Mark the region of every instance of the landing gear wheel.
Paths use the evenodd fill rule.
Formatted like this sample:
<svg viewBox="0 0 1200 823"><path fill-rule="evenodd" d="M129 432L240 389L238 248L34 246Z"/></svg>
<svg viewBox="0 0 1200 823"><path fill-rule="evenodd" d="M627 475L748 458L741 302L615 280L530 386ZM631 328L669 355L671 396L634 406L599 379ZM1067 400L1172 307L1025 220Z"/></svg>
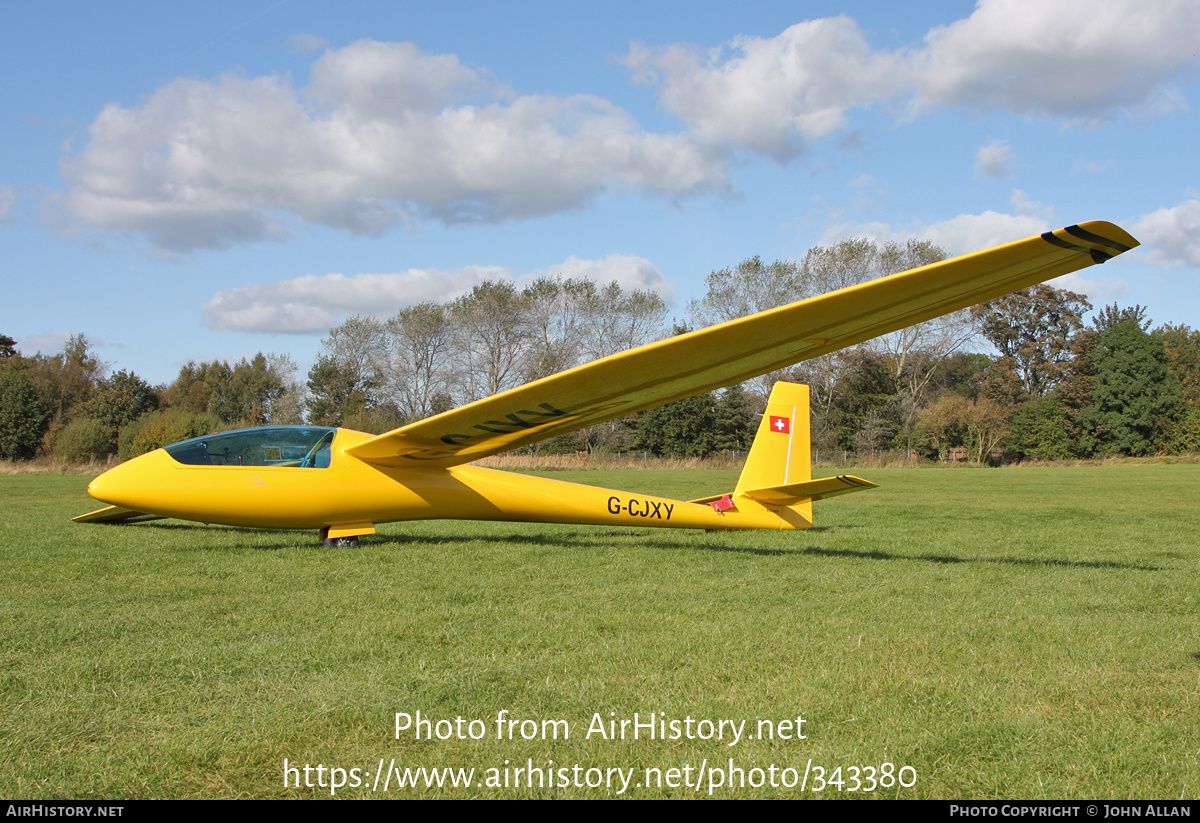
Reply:
<svg viewBox="0 0 1200 823"><path fill-rule="evenodd" d="M333 538L324 538L323 543L325 547L332 548L357 548L360 544L357 536Z"/></svg>

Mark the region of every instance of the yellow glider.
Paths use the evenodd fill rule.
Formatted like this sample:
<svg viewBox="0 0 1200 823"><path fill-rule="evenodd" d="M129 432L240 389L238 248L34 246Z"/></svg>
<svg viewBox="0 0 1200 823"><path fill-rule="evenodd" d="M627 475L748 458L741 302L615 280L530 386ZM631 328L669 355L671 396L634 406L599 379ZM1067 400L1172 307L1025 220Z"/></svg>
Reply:
<svg viewBox="0 0 1200 823"><path fill-rule="evenodd" d="M1108 222L1089 222L901 273L613 355L380 435L320 427L265 427L200 437L148 453L108 471L88 485L89 494L111 506L74 519L86 522L121 522L144 514L242 526L318 529L327 542L352 541L382 522L445 518L716 529L811 527L811 501L874 486L856 477L810 479L807 387L777 383L737 487L731 494L685 502L602 489L462 465L481 458L754 377L1104 261L1139 244L1130 234Z"/></svg>

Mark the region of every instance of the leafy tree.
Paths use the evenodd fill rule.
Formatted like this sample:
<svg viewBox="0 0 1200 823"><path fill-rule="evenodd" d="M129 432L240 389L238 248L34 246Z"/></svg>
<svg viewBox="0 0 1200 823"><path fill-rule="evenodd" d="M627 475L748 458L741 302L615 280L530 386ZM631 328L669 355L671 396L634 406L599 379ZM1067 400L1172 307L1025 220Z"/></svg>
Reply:
<svg viewBox="0 0 1200 823"><path fill-rule="evenodd" d="M612 282L600 289L597 299L588 303L587 333L584 339L584 355L586 360L598 359L661 339L666 335L664 324L668 308L661 297L653 291L641 290L624 291L617 282Z"/></svg>
<svg viewBox="0 0 1200 823"><path fill-rule="evenodd" d="M1146 318L1146 307L1139 305L1131 307L1121 307L1115 303L1110 305L1106 305L1093 317L1092 327L1101 333L1106 332L1121 323L1128 322L1136 323L1143 331L1148 329L1151 321Z"/></svg>
<svg viewBox="0 0 1200 823"><path fill-rule="evenodd" d="M741 384L736 384L725 389L721 394L715 406L715 425L717 433L716 448L720 450L748 451L756 434L756 420Z"/></svg>
<svg viewBox="0 0 1200 823"><path fill-rule="evenodd" d="M427 302L405 308L384 323L369 317L351 316L332 330L309 377L313 405L308 419L335 422L351 417L369 422L377 411L387 418L420 419L471 401L659 338L666 306L654 292L626 291L615 281L602 288L583 278L542 277L520 291L511 281L486 281L450 304ZM584 440L614 442L621 429L614 421L584 436Z"/></svg>
<svg viewBox="0 0 1200 823"><path fill-rule="evenodd" d="M357 365L352 362L340 364L329 355L321 354L317 359L309 373L307 386L310 392L307 415L309 424L336 426L343 425L345 419L369 412L373 408L372 392L377 386L375 380L362 374Z"/></svg>
<svg viewBox="0 0 1200 823"><path fill-rule="evenodd" d="M1173 453L1200 452L1200 410L1194 407L1188 407L1183 413L1177 423L1172 429L1170 436L1165 445L1167 450Z"/></svg>
<svg viewBox="0 0 1200 823"><path fill-rule="evenodd" d="M984 353L957 351L948 357L931 384L931 393L936 396L948 391L953 391L966 397L972 399L980 394L980 384L984 375L992 364L992 357Z"/></svg>
<svg viewBox="0 0 1200 823"><path fill-rule="evenodd" d="M963 421L968 433L977 463L982 464L990 459L991 453L997 449L1009 431L1007 426L1010 410L986 397L982 396L966 403Z"/></svg>
<svg viewBox="0 0 1200 823"><path fill-rule="evenodd" d="M1018 459L1028 458L1053 460L1071 458L1074 449L1069 438L1067 412L1061 401L1054 397L1030 400L1015 410L1008 422L1009 433L1004 440L1005 449Z"/></svg>
<svg viewBox="0 0 1200 823"><path fill-rule="evenodd" d="M124 428L119 439L119 458L126 460L173 443L219 431L224 427L223 421L213 413L207 412L194 413L178 408L167 408L145 414Z"/></svg>
<svg viewBox="0 0 1200 823"><path fill-rule="evenodd" d="M281 392L272 395L267 422L272 425L298 425L304 423L304 386L297 380L297 366L288 354L268 353L266 357L267 368L276 376L282 388Z"/></svg>
<svg viewBox="0 0 1200 823"><path fill-rule="evenodd" d="M1189 403L1193 408L1200 407L1200 330L1194 330L1184 324L1176 325L1167 324L1154 330L1152 336L1161 342L1169 358L1169 369L1179 382Z"/></svg>
<svg viewBox="0 0 1200 823"><path fill-rule="evenodd" d="M720 437L717 424L716 404L712 394L701 394L646 411L636 416L637 421L634 446L661 456L690 457L704 457L720 449Z"/></svg>
<svg viewBox="0 0 1200 823"><path fill-rule="evenodd" d="M41 394L56 416L70 417L72 412L85 402L104 371L105 365L94 356L91 344L83 334L71 336L60 353L47 357L36 357L37 371L43 384Z"/></svg>
<svg viewBox="0 0 1200 823"><path fill-rule="evenodd" d="M967 432L962 421L961 406L968 401L960 395L949 393L934 401L921 412L915 432L915 441L924 455L931 458L946 459L950 449L963 446Z"/></svg>
<svg viewBox="0 0 1200 823"><path fill-rule="evenodd" d="M1169 359L1168 368L1181 385L1186 407L1170 437L1168 448L1173 452L1200 451L1200 332L1182 324L1176 325L1167 324L1154 330L1152 336L1157 340L1161 341Z"/></svg>
<svg viewBox="0 0 1200 823"><path fill-rule="evenodd" d="M1001 353L995 368L1010 371L1015 375L1026 397L1045 397L1068 375L1072 361L1072 338L1083 327L1082 314L1091 309L1090 303L1082 295L1041 284L972 308L971 313L981 324L982 333Z"/></svg>
<svg viewBox="0 0 1200 823"><path fill-rule="evenodd" d="M69 338L62 351L54 355L39 355L24 360L28 366L27 374L43 406L51 416L40 447L46 452L53 452L55 438L74 417L78 416L104 372L105 365L94 356L90 342L80 333Z"/></svg>
<svg viewBox="0 0 1200 823"><path fill-rule="evenodd" d="M922 412L917 431L918 442L944 457L948 449L958 446L966 447L973 461L981 464L986 462L1008 433L1007 422L1008 412L1004 407L984 396L969 399L963 396L950 394L940 398Z"/></svg>
<svg viewBox="0 0 1200 823"><path fill-rule="evenodd" d="M211 413L228 423L238 418L229 416L228 389L233 371L225 361L200 362L190 361L181 368L178 378L166 389L164 400L166 406L194 414Z"/></svg>
<svg viewBox="0 0 1200 823"><path fill-rule="evenodd" d="M375 406L369 410L347 415L340 425L353 430L374 434L381 434L403 426L407 420L393 406Z"/></svg>
<svg viewBox="0 0 1200 823"><path fill-rule="evenodd" d="M118 440L121 429L142 415L157 408L159 404L158 394L144 381L131 372L121 370L98 382L90 397L81 409L81 420L87 420L99 425L106 435L106 444L103 450L97 451L92 447L93 426L80 426L72 435L73 440L66 448L76 454L82 449L98 457L118 452ZM62 454L62 448L56 448L56 452ZM71 460L87 458L65 457Z"/></svg>
<svg viewBox="0 0 1200 823"><path fill-rule="evenodd" d="M253 426L258 426L273 422L275 407L286 391L284 376L276 371L277 360L274 364L260 351L249 362L243 358L231 371L226 399L225 417L231 421L241 421Z"/></svg>
<svg viewBox="0 0 1200 823"><path fill-rule="evenodd" d="M800 275L805 287L803 296L817 295L860 284L881 277L879 245L869 238L847 238L831 246L817 246L808 251L800 265Z"/></svg>
<svg viewBox="0 0 1200 823"><path fill-rule="evenodd" d="M17 355L16 342L13 338L0 334L0 362Z"/></svg>
<svg viewBox="0 0 1200 823"><path fill-rule="evenodd" d="M355 315L347 318L322 341L321 350L308 376L309 399L307 413L308 422L323 425L343 425L346 418L360 416L375 409L386 387L386 371L388 367L389 347L387 326L374 318Z"/></svg>
<svg viewBox="0 0 1200 823"><path fill-rule="evenodd" d="M386 366L388 355L388 342L386 324L374 318L358 315L352 315L330 331L329 336L322 341L321 352L342 367L349 369L377 388L384 386L383 372Z"/></svg>
<svg viewBox="0 0 1200 823"><path fill-rule="evenodd" d="M1169 369L1170 359L1161 341L1148 334L1136 319L1131 318L1116 323L1101 334L1092 357L1095 373L1092 389L1092 404L1082 414L1091 452L1109 455L1145 455L1165 450L1171 430L1187 409L1179 382Z"/></svg>
<svg viewBox="0 0 1200 823"><path fill-rule="evenodd" d="M34 458L52 417L50 411L39 397L34 384L25 373L31 369L8 366L0 370L0 459L18 460Z"/></svg>
<svg viewBox="0 0 1200 823"><path fill-rule="evenodd" d="M528 344L523 372L525 381L531 381L563 371L580 363L587 333L587 316L594 311L599 298L595 284L588 280L541 277L525 288L522 293L528 314Z"/></svg>
<svg viewBox="0 0 1200 823"><path fill-rule="evenodd" d="M890 366L884 357L864 347L856 347L840 357L841 365L840 391L834 398L823 423L823 430L815 430L814 440L820 450L859 449L878 450L899 431L901 424ZM870 430L866 439L859 436L865 424Z"/></svg>
<svg viewBox="0 0 1200 823"><path fill-rule="evenodd" d="M79 463L102 458L116 453L116 443L111 431L102 421L88 417L77 417L68 424L58 436L55 443L55 455L66 462Z"/></svg>
<svg viewBox="0 0 1200 823"><path fill-rule="evenodd" d="M250 360L242 359L232 366L226 361L190 362L182 368L178 377L165 393L165 405L195 414L212 413L226 424L253 426L284 422L299 422L299 393L293 377L295 367L290 357L259 352Z"/></svg>
<svg viewBox="0 0 1200 823"><path fill-rule="evenodd" d="M997 357L989 360L987 366L977 375L970 388L974 395L986 397L1005 406L1016 407L1030 400L1027 387L1015 367L1013 358ZM1059 384L1053 391L1059 392L1064 384L1078 377L1073 369L1064 374Z"/></svg>
<svg viewBox="0 0 1200 823"><path fill-rule="evenodd" d="M119 429L143 414L153 410L159 405L158 395L151 386L132 372L122 369L99 382L93 391L90 399L83 407L86 415L102 421L108 428Z"/></svg>

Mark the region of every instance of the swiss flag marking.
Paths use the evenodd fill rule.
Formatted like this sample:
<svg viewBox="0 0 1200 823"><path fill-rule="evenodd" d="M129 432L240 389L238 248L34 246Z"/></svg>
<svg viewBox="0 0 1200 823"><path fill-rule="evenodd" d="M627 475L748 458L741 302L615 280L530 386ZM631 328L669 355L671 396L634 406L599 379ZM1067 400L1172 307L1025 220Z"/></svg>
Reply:
<svg viewBox="0 0 1200 823"><path fill-rule="evenodd" d="M787 417L771 415L770 418L770 426L773 431L781 433L790 433L790 421Z"/></svg>

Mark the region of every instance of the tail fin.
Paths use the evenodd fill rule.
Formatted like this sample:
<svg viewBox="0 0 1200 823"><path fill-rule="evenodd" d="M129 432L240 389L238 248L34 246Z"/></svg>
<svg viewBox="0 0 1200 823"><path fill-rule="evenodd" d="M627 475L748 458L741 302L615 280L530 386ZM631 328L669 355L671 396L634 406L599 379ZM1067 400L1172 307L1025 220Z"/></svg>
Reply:
<svg viewBox="0 0 1200 823"><path fill-rule="evenodd" d="M810 434L810 389L804 385L777 382L773 388L760 425L731 501L736 506L759 506L773 511L792 528L805 529L812 527L812 501L875 487L874 483L849 475L812 480L811 473Z"/></svg>
<svg viewBox="0 0 1200 823"><path fill-rule="evenodd" d="M735 495L744 493L748 490L790 485L811 479L809 386L778 381L773 388L753 443L735 490Z"/></svg>

